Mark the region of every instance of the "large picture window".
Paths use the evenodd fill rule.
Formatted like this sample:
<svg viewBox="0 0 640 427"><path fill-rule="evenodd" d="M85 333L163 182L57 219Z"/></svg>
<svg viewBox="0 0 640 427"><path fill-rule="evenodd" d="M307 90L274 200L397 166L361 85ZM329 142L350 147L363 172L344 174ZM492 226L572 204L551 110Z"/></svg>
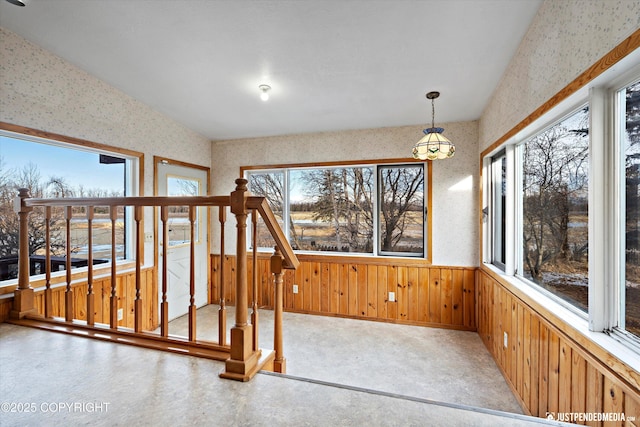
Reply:
<svg viewBox="0 0 640 427"><path fill-rule="evenodd" d="M282 168L275 170L251 170L246 173L252 194L266 197L294 249L302 251L421 257L426 255L425 245L426 229L426 198L425 167L423 163L408 164L339 166ZM259 222L257 246L262 247L274 247L263 226Z"/></svg>
<svg viewBox="0 0 640 427"><path fill-rule="evenodd" d="M292 227L290 235L295 248L300 250L317 251L370 253L372 249L373 230L372 191L373 184L372 167L341 167L335 168L293 169L289 171L290 194L289 207Z"/></svg>
<svg viewBox="0 0 640 427"><path fill-rule="evenodd" d="M13 201L19 188L27 188L31 196L37 198L96 197L117 197L137 194L133 185L133 173L137 158L117 153L36 138L24 137L18 134L1 132L0 137L0 280L14 279L17 275L18 233L18 217L13 210ZM66 242L66 225L64 209L53 207L51 217L51 239L52 271L64 270L67 244L71 246L72 266L84 266L88 255L88 227L86 207L74 207L70 224L71 242ZM92 224L92 235L94 264L111 262L111 220L108 206L95 206ZM42 274L45 270L45 210L37 207L30 215L29 239L30 267L31 275ZM133 240L128 222L133 216L123 206L117 210L116 229L116 261L128 258L131 252L127 245Z"/></svg>
<svg viewBox="0 0 640 427"><path fill-rule="evenodd" d="M521 273L527 278L580 309L587 312L588 304L588 182L589 150L588 107L583 107L568 117L528 139L521 145L522 155L522 223L522 244Z"/></svg>

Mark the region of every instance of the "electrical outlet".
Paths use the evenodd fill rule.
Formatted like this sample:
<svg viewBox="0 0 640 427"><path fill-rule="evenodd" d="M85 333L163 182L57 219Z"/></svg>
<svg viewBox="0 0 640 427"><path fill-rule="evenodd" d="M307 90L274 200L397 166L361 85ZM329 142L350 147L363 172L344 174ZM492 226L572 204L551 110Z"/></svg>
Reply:
<svg viewBox="0 0 640 427"><path fill-rule="evenodd" d="M145 232L147 233L144 233L144 238L145 242L153 242L153 233L149 232Z"/></svg>
<svg viewBox="0 0 640 427"><path fill-rule="evenodd" d="M298 293L298 285L294 284L293 287L293 293L296 294Z"/></svg>
<svg viewBox="0 0 640 427"><path fill-rule="evenodd" d="M504 332L503 344L506 349L508 346L508 336L507 332Z"/></svg>
<svg viewBox="0 0 640 427"><path fill-rule="evenodd" d="M389 292L388 301L391 302L395 302L395 293L393 292Z"/></svg>
<svg viewBox="0 0 640 427"><path fill-rule="evenodd" d="M118 321L123 320L123 309L121 308L120 307L117 311L117 319Z"/></svg>

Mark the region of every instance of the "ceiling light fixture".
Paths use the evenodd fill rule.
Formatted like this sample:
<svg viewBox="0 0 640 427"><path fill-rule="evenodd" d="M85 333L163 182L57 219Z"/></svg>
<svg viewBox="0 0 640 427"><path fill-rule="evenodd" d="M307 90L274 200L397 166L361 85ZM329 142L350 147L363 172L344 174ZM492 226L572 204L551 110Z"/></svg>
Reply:
<svg viewBox="0 0 640 427"><path fill-rule="evenodd" d="M426 94L426 98L431 100L432 106L432 127L423 130L425 136L419 141L415 145L413 149L413 156L415 159L426 160L444 159L453 157L455 153L455 145L442 134L444 130L443 128L436 128L434 122L435 112L434 99L438 98L441 93L434 91Z"/></svg>
<svg viewBox="0 0 640 427"><path fill-rule="evenodd" d="M260 97L263 101L267 101L269 98L269 92L271 88L270 86L265 84L261 84L260 86L259 84L259 89L260 89L262 93L261 93Z"/></svg>
<svg viewBox="0 0 640 427"><path fill-rule="evenodd" d="M16 0L5 0L8 2L12 4L17 6L24 7L26 5L26 1Z"/></svg>

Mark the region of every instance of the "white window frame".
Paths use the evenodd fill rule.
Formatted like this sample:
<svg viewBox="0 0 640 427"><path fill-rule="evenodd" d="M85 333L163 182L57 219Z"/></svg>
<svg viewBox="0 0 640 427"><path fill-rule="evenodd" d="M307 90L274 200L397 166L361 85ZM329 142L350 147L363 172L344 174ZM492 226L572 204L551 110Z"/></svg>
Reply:
<svg viewBox="0 0 640 427"><path fill-rule="evenodd" d="M496 155L491 157L490 165L491 183L489 189L491 206L494 207L494 214L489 217L490 222L489 226L491 231L490 258L492 263L502 270L506 272L507 244L506 235L507 233L506 214L511 210L507 208L506 197L504 203L498 201L501 197L502 188L498 189L502 183L502 170L501 163L503 158L506 166L506 150L500 150ZM504 262L496 259L497 246L502 244L504 239L504 252L502 255ZM496 239L498 233L498 229L502 224L503 210L505 215L504 234L500 240ZM500 210L498 213L497 208L500 203ZM505 197L508 190L505 187Z"/></svg>
<svg viewBox="0 0 640 427"><path fill-rule="evenodd" d="M483 191L483 263L506 281L549 309L589 339L607 347L617 356L636 367L640 350L640 338L623 330L625 305L624 296L624 240L625 226L623 219L625 204L623 187L625 178L624 169L624 154L621 148L620 136L624 130L624 124L615 118L624 113L620 91L640 78L640 48L619 62L616 67L604 73L545 113L538 119L483 157L483 188L492 189L491 164L493 156L506 148L507 155L507 191L507 244L506 263L504 271L491 264L492 242L491 196L488 191ZM521 197L516 197L522 192L521 155L518 145L551 124L556 123L588 101L589 105L590 126L589 179L589 300L588 315L565 301L520 276L522 252Z"/></svg>
<svg viewBox="0 0 640 427"><path fill-rule="evenodd" d="M605 318L607 330L617 339L631 346L640 352L640 337L625 331L626 297L626 272L625 257L626 245L625 240L626 228L625 224L626 198L624 187L626 179L624 164L626 159L622 144L622 138L626 131L625 127L626 121L618 119L625 116L625 100L622 94L623 89L640 80L640 64L617 79L613 80L607 88L607 100L610 104L608 122L609 126L608 135L614 148L610 151L608 165L608 176L611 182L609 186L610 204L614 208L610 210L611 216L608 220L611 235L609 249L611 253L610 262L612 267L609 276L611 284L609 308Z"/></svg>

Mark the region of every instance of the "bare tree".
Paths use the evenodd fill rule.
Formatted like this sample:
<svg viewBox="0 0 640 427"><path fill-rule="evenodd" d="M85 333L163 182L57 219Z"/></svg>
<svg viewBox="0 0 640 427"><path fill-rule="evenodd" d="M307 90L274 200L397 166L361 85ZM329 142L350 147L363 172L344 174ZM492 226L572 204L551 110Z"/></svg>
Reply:
<svg viewBox="0 0 640 427"><path fill-rule="evenodd" d="M47 196L39 171L36 165L29 163L21 169L5 169L3 163L0 163L0 256L6 256L18 253L19 239L19 225L18 216L13 209L13 203L19 188L28 188L31 197L41 198ZM45 232L46 223L44 211L36 208L29 216L29 253L34 254L45 248L46 239ZM52 245L51 249L54 254L63 253L64 243L61 238L62 234L61 213L57 210L53 210L51 225L51 235Z"/></svg>
<svg viewBox="0 0 640 427"><path fill-rule="evenodd" d="M73 197L74 193L71 187L67 182L65 178L61 176L50 176L45 186L51 190L50 197L59 198Z"/></svg>
<svg viewBox="0 0 640 427"><path fill-rule="evenodd" d="M627 283L640 283L640 237L640 81L626 88L626 131L625 164L625 239L626 277ZM634 321L640 324L639 320Z"/></svg>
<svg viewBox="0 0 640 427"><path fill-rule="evenodd" d="M381 213L381 249L387 251L398 251L398 244L403 238L407 225L413 220L406 214L412 209L422 211L423 206L417 203L416 196L424 191L424 173L422 168L410 167L384 167L380 175L381 199L380 207Z"/></svg>
<svg viewBox="0 0 640 427"><path fill-rule="evenodd" d="M179 179L177 182L180 189L182 195L193 196L198 196L199 192L199 184L197 181L190 179Z"/></svg>
<svg viewBox="0 0 640 427"><path fill-rule="evenodd" d="M523 165L524 183L523 215L524 261L528 271L534 280L541 280L544 265L552 261L561 260L565 261L575 260L586 251L586 239L575 243L573 248L570 244L570 213L575 210L576 200L586 199L588 169L588 131L584 122L589 114L584 108L573 119L579 121L568 128L566 124L560 124L528 140L524 145L524 161Z"/></svg>
<svg viewBox="0 0 640 427"><path fill-rule="evenodd" d="M314 220L322 219L331 221L334 225L334 236L337 250L341 250L345 247L344 242L348 251L365 251L372 246L373 224L371 196L372 192L372 168L359 168L341 168L309 170L304 173L307 196L314 200Z"/></svg>

